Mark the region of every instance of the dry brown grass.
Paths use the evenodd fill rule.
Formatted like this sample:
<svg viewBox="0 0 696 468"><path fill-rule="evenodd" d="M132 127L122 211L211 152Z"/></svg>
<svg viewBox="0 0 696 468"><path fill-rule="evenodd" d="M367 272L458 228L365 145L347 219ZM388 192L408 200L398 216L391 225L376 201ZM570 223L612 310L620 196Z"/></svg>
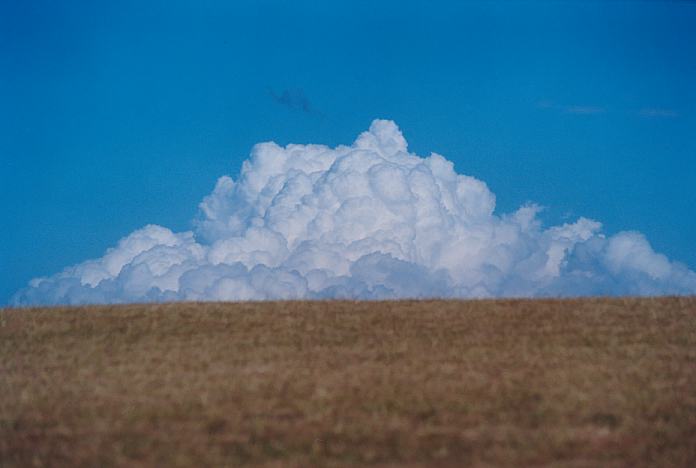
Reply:
<svg viewBox="0 0 696 468"><path fill-rule="evenodd" d="M696 298L517 301L291 302L235 304L184 304L13 310L0 311L0 466L213 466L250 464L276 466L398 465L479 466L696 466Z"/></svg>

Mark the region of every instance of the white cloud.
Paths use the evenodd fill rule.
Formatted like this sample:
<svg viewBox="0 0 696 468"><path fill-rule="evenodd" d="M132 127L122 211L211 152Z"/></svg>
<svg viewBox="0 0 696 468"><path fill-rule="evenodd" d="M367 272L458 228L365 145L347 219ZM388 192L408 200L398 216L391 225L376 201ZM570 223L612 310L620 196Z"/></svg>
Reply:
<svg viewBox="0 0 696 468"><path fill-rule="evenodd" d="M321 298L490 297L494 296L696 294L696 273L654 251L641 233L625 232L606 238L601 232L601 223L583 218L569 224L545 228L537 217L538 208L531 204L507 215L494 215L495 196L482 181L455 172L452 163L436 153L424 159L407 151L407 142L392 121L377 120L351 146L289 145L283 148L273 143L256 144L237 181L223 175L210 195L201 202L194 232L174 233L164 227L149 225L127 236L101 258L70 267L54 276L32 280L29 286L15 295L14 304L94 303L163 300L225 300Z"/></svg>

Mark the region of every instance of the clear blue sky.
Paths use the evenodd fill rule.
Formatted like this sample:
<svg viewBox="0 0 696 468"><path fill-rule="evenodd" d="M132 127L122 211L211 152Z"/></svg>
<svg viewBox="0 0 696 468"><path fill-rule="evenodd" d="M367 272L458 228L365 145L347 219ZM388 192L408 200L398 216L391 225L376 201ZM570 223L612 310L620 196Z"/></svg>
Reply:
<svg viewBox="0 0 696 468"><path fill-rule="evenodd" d="M510 211L529 200L547 207L544 218L551 223L583 215L603 222L607 233L628 229L642 231L657 250L696 269L696 3L684 2L329 2L205 1L33 2L10 1L0 3L0 207L4 224L0 232L0 304L30 279L101 254L123 236L150 222L186 231L200 202L221 174L236 175L252 144L261 141L338 144L349 142L375 118L395 119L415 152L426 155L435 150L455 162L457 171L485 180L498 197L498 212Z"/></svg>

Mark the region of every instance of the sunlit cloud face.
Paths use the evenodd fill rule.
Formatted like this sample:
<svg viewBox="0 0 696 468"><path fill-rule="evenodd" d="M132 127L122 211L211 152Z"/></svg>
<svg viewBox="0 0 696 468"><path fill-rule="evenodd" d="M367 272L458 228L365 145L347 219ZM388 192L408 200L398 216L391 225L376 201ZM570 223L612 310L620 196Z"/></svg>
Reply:
<svg viewBox="0 0 696 468"><path fill-rule="evenodd" d="M633 231L604 236L600 223L583 217L563 225L544 227L537 217L538 207L528 204L509 214L495 214L495 196L482 181L455 172L453 164L438 153L423 158L408 152L407 143L394 121L377 120L349 146L257 144L236 180L224 175L218 181L212 193L203 200L192 232L175 233L162 226L148 225L128 235L102 257L69 267L52 277L35 279L14 297L14 304L99 303L183 300L247 300L321 298L385 299L391 298L688 294L696 292L696 273L654 251L643 235Z"/></svg>

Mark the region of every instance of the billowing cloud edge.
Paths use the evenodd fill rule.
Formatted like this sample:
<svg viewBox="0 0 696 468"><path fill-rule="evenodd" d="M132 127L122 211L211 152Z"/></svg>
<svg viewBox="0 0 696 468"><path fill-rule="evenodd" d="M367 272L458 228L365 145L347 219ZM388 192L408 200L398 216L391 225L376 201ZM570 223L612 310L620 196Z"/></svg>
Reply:
<svg viewBox="0 0 696 468"><path fill-rule="evenodd" d="M585 218L561 225L544 227L538 217L539 207L529 204L510 214L495 215L495 197L483 181L455 172L453 163L436 153L424 158L408 152L406 141L394 121L377 120L349 146L297 145L279 146L272 142L255 145L237 180L223 175L212 192L200 204L193 231L177 233L158 225L148 225L124 237L102 257L71 266L52 276L34 279L13 297L12 305L114 303L191 300L195 301L346 298L355 299L525 297L548 296L696 294L696 273L656 252L640 232L621 232L609 237L603 234L599 222Z"/></svg>

